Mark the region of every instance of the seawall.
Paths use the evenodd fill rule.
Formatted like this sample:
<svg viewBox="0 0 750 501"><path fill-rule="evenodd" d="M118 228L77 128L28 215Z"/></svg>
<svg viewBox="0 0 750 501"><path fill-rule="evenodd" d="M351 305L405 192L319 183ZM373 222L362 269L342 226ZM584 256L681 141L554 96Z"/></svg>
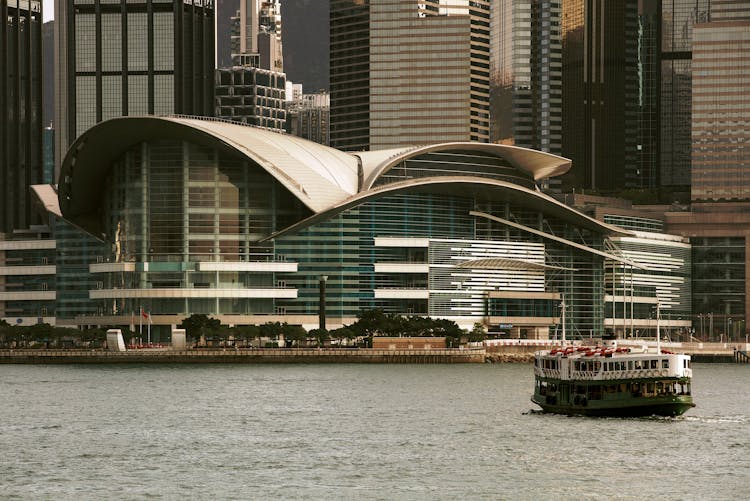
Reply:
<svg viewBox="0 0 750 501"><path fill-rule="evenodd" d="M135 350L123 352L113 352L98 350L0 350L0 364L178 364L215 363L290 364L308 363L312 364L327 363L423 364L485 363L485 349L387 350L362 348L354 349L283 349L267 349L237 350L229 349L205 349L178 351L165 349L143 350Z"/></svg>

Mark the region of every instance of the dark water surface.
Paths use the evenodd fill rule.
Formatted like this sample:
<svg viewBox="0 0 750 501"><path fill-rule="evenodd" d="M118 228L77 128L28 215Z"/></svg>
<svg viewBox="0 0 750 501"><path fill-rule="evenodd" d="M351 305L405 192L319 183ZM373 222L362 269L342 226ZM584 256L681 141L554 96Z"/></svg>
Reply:
<svg viewBox="0 0 750 501"><path fill-rule="evenodd" d="M532 365L502 364L494 365L342 365L82 366L0 366L0 499L524 499L748 499L750 491L750 365L694 364L694 394L698 407L678 419L593 419L531 413Z"/></svg>

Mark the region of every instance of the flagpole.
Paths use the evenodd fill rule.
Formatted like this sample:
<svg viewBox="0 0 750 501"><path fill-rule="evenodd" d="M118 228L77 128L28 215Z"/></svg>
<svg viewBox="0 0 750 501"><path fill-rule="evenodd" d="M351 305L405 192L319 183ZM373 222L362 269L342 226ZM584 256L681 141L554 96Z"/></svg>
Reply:
<svg viewBox="0 0 750 501"><path fill-rule="evenodd" d="M146 315L148 315L148 323L147 328L148 334L148 341L147 341L150 346L151 342L151 335L150 337L151 331L151 316L150 312Z"/></svg>
<svg viewBox="0 0 750 501"><path fill-rule="evenodd" d="M141 305L140 309L139 320L139 337L142 337L142 327L143 313L143 309Z"/></svg>

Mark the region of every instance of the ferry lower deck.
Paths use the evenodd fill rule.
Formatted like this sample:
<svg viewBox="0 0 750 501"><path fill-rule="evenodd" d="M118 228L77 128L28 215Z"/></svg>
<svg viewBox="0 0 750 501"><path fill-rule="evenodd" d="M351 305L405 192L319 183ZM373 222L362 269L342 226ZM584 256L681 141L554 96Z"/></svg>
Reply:
<svg viewBox="0 0 750 501"><path fill-rule="evenodd" d="M693 406L689 379L655 379L592 381L562 381L537 378L532 401L538 405L546 412L593 416L676 416L682 414Z"/></svg>

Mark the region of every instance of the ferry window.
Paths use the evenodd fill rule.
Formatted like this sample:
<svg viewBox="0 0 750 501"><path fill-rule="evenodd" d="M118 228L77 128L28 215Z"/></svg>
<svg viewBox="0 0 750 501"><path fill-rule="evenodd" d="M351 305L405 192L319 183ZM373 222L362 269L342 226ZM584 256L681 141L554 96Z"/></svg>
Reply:
<svg viewBox="0 0 750 501"><path fill-rule="evenodd" d="M646 391L648 394L654 394L655 392L655 384L653 383L647 383L646 388L647 388Z"/></svg>
<svg viewBox="0 0 750 501"><path fill-rule="evenodd" d="M657 360L651 360L650 363L650 368L653 369L657 369Z"/></svg>
<svg viewBox="0 0 750 501"><path fill-rule="evenodd" d="M634 366L635 370L640 370L641 368L641 362L642 361L638 360L634 362Z"/></svg>
<svg viewBox="0 0 750 501"><path fill-rule="evenodd" d="M667 359L663 359L662 362L662 368L667 369L669 368L669 360Z"/></svg>
<svg viewBox="0 0 750 501"><path fill-rule="evenodd" d="M629 361L627 362L628 370L633 370L633 361Z"/></svg>

